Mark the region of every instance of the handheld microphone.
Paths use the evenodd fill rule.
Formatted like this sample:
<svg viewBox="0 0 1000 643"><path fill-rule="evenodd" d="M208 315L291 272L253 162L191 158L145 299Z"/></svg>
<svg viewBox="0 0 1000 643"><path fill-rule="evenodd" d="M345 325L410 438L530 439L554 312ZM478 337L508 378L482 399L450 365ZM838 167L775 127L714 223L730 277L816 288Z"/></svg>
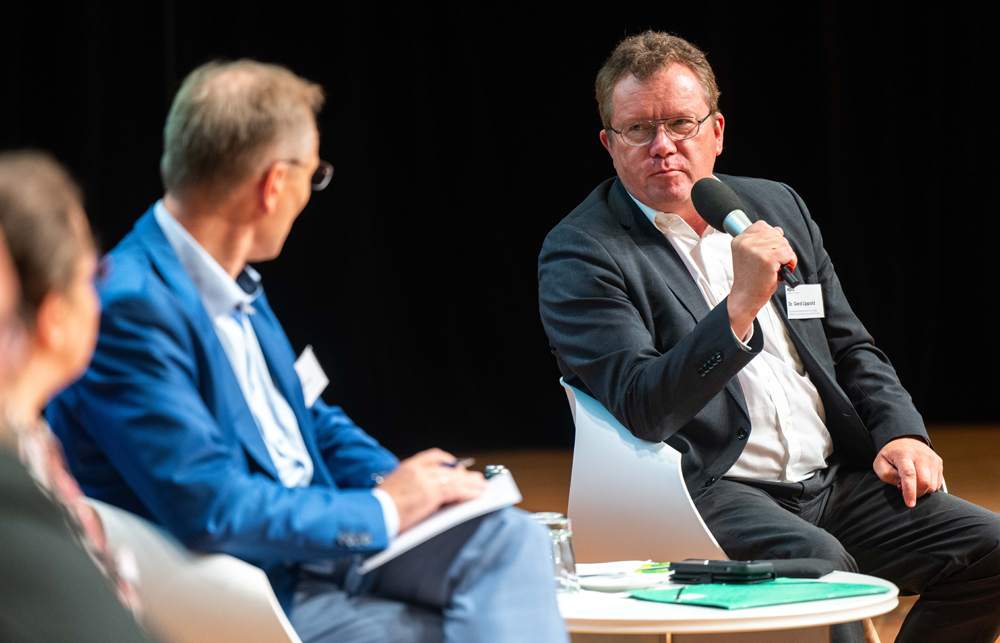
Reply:
<svg viewBox="0 0 1000 643"><path fill-rule="evenodd" d="M733 236L737 236L750 226L751 222L743 210L743 205L740 199L732 189L717 179L710 177L705 177L696 182L692 188L691 195L692 201L699 216L715 229L722 229ZM793 289L801 283L786 263L778 271L780 279Z"/></svg>

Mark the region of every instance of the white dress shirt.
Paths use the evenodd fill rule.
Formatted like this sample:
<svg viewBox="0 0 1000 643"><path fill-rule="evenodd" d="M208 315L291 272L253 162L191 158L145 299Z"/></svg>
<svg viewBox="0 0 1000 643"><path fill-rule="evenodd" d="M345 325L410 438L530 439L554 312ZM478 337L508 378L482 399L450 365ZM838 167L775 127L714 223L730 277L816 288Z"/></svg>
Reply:
<svg viewBox="0 0 1000 643"><path fill-rule="evenodd" d="M259 273L247 264L235 281L168 211L161 200L154 207L155 218L195 286L212 322L282 484L289 488L309 486L313 478L314 464L306 447L294 412L274 383L250 319L255 312L252 303L262 292ZM390 496L379 488L371 491L380 502L390 542L398 533L399 523L398 511Z"/></svg>
<svg viewBox="0 0 1000 643"><path fill-rule="evenodd" d="M747 404L752 429L742 454L726 475L772 481L793 482L806 479L827 466L826 459L833 451L832 440L825 425L825 411L817 391L810 379L779 315L770 301L757 314L764 339L762 352L740 371L738 376ZM708 226L700 237L676 214L658 212L632 197L641 210L664 235L681 258L710 308L714 308L728 296L733 283L732 236Z"/></svg>

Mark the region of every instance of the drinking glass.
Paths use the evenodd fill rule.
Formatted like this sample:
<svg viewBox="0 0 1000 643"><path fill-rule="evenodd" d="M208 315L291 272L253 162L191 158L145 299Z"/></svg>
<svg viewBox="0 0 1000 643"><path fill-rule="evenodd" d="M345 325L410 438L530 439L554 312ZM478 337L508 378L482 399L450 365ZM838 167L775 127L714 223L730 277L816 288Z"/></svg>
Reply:
<svg viewBox="0 0 1000 643"><path fill-rule="evenodd" d="M551 553L557 587L557 591L563 593L574 593L579 591L580 584L576 569L572 532L571 521L560 513L552 512L540 512L531 515L540 523L548 528L551 541Z"/></svg>

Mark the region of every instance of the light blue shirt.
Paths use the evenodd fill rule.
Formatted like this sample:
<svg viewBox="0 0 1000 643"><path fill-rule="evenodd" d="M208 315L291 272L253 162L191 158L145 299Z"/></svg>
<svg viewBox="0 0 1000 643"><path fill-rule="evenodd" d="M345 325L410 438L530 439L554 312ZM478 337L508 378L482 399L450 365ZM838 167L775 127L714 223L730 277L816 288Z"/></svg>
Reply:
<svg viewBox="0 0 1000 643"><path fill-rule="evenodd" d="M253 303L261 294L260 273L247 265L235 281L170 213L161 199L153 208L153 215L194 285L210 318L252 414L282 484L287 487L307 487L312 480L313 464L291 407L275 386L250 319L255 312ZM390 495L381 489L372 489L372 494L382 507L386 534L391 542L399 533L399 512Z"/></svg>
<svg viewBox="0 0 1000 643"><path fill-rule="evenodd" d="M255 312L252 303L262 292L259 274L248 264L235 281L173 216L160 200L154 205L154 217L195 286L212 322L283 485L290 488L308 486L312 480L314 465L303 440L297 420L289 404L274 384L250 319ZM399 514L391 495L380 489L371 489L381 506L387 534L390 541L399 533Z"/></svg>
<svg viewBox="0 0 1000 643"><path fill-rule="evenodd" d="M314 465L304 443L294 412L274 384L250 319L255 312L252 304L262 292L259 273L247 265L235 281L218 263L176 220L159 200L154 207L154 216L194 284L212 322L283 485L290 488L308 486L312 480Z"/></svg>

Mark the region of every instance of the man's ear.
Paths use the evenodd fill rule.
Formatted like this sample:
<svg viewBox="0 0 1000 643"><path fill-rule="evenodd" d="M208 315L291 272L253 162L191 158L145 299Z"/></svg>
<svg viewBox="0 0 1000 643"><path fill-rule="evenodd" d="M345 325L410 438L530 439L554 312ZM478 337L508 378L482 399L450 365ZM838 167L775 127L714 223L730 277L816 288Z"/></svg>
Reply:
<svg viewBox="0 0 1000 643"><path fill-rule="evenodd" d="M599 134L602 145L606 148L610 155L611 152L611 145L610 140L606 131L608 130L602 129Z"/></svg>
<svg viewBox="0 0 1000 643"><path fill-rule="evenodd" d="M716 141L716 156L722 155L723 147L723 138L725 123L724 116L719 112L714 119L713 135L714 134Z"/></svg>
<svg viewBox="0 0 1000 643"><path fill-rule="evenodd" d="M264 176L260 188L261 202L265 211L269 214L276 209L278 201L284 189L287 176L287 163L279 161L273 164Z"/></svg>
<svg viewBox="0 0 1000 643"><path fill-rule="evenodd" d="M64 295L56 292L50 292L43 299L36 313L34 335L34 341L37 346L48 351L57 352L61 351L68 338L66 325L67 311L66 307L68 303Z"/></svg>

